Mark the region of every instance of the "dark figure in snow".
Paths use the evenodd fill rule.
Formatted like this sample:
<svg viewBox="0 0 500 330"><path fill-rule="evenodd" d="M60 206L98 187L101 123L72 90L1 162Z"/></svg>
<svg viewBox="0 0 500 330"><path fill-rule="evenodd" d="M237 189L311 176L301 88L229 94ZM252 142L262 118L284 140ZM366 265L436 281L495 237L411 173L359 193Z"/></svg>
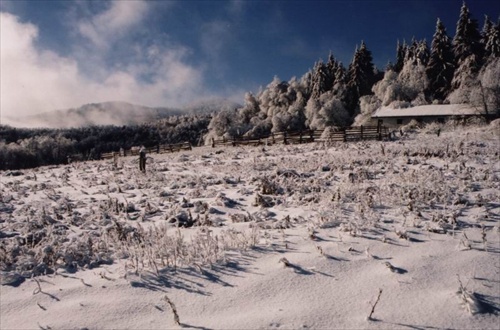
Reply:
<svg viewBox="0 0 500 330"><path fill-rule="evenodd" d="M145 172L146 168L146 149L142 146L139 152L139 163L140 171Z"/></svg>

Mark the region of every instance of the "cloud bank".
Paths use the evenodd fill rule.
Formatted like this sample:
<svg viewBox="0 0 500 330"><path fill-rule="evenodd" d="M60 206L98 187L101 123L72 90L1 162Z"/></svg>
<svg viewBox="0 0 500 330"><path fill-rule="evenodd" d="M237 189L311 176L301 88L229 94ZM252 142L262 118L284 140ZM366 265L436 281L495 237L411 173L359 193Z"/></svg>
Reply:
<svg viewBox="0 0 500 330"><path fill-rule="evenodd" d="M73 29L74 52L66 56L38 45L40 29L32 23L22 21L18 16L4 12L0 12L1 50L1 83L0 88L1 124L8 124L9 120L48 111L78 107L83 104L118 100L152 107L159 106L176 107L206 97L205 93L203 65L196 66L188 64L187 58L190 54L190 49L176 44L156 43L152 37L132 42L128 35L145 27L151 9L149 2L123 1L114 1L101 11L88 16L81 16L70 23ZM111 64L107 61L112 55L120 60ZM126 53L116 55L116 49L126 49Z"/></svg>

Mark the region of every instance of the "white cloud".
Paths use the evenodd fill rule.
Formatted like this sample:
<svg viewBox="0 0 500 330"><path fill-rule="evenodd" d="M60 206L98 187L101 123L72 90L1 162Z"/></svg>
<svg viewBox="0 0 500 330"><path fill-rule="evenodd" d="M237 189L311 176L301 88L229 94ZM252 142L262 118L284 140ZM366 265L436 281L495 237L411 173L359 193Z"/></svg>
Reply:
<svg viewBox="0 0 500 330"><path fill-rule="evenodd" d="M38 48L36 43L40 30L33 24L21 22L19 18L9 13L0 13L1 46L0 73L1 82L0 99L2 125L7 123L8 118L16 118L47 111L77 107L87 103L116 100L149 106L180 106L186 103L203 97L203 72L185 62L187 50L181 46L153 47L135 50L143 53L137 62L122 65L117 69L111 69L100 64L94 68L96 74L86 72L84 76L80 69L82 57L62 56L52 51ZM117 29L127 25L117 18L110 26ZM125 17L127 12L116 9Z"/></svg>
<svg viewBox="0 0 500 330"><path fill-rule="evenodd" d="M131 29L140 24L147 16L149 9L148 4L143 1L113 1L108 9L92 17L81 19L78 25L78 30L80 34L89 39L96 46L100 48L108 48L116 39L121 37Z"/></svg>

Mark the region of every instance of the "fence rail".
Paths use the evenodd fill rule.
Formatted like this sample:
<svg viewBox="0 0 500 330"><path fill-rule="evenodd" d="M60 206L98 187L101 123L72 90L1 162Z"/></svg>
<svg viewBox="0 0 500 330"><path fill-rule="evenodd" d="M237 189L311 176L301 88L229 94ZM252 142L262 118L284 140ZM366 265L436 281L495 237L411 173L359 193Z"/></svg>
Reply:
<svg viewBox="0 0 500 330"><path fill-rule="evenodd" d="M146 151L148 154L155 153L159 154L164 153L169 153L177 152L183 150L192 150L192 145L188 142L183 142L185 143L175 144L159 145L157 146L146 148ZM101 153L101 159L111 159L116 156L138 156L140 148L130 148L132 149L123 150L115 152Z"/></svg>
<svg viewBox="0 0 500 330"><path fill-rule="evenodd" d="M379 125L377 126L366 126L344 127L326 131L322 129L317 130L289 131L280 132L258 137L239 137L228 139L224 138L218 139L212 139L211 143L212 147L225 146L256 145L285 144L298 144L314 142L345 142L367 140L377 140L381 141L390 138L389 128ZM164 153L171 153L183 150L192 150L192 145L188 142L183 143L160 145L148 148L146 148L146 152L150 154L155 153L159 154ZM121 156L138 156L140 149L136 147L126 150L122 150L114 152L101 153L101 159L110 159Z"/></svg>
<svg viewBox="0 0 500 330"><path fill-rule="evenodd" d="M275 144L297 144L315 142L342 142L368 140L385 140L389 138L389 132L386 126L358 126L354 127L345 127L335 130L331 130L325 133L325 130L310 130L272 133L269 135L258 137L259 138L240 137L228 139L224 138L218 139L212 139L211 143L212 147L233 145L231 146L248 145Z"/></svg>

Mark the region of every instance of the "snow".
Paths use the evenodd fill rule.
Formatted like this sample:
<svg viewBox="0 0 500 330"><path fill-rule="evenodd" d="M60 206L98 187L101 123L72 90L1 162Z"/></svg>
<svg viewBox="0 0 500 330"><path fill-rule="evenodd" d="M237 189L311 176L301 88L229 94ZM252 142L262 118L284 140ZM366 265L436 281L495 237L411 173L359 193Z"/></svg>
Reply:
<svg viewBox="0 0 500 330"><path fill-rule="evenodd" d="M382 107L377 110L372 116L373 118L392 117L405 117L428 116L452 116L473 115L477 115L481 114L481 109L476 108L466 104L449 104L445 105L427 105L412 107L408 108L396 109L389 107Z"/></svg>
<svg viewBox="0 0 500 330"><path fill-rule="evenodd" d="M16 286L0 285L0 329L307 329L383 329L432 328L493 329L500 323L500 164L499 160L500 136L496 126L447 128L438 136L421 131L409 132L398 141L217 148L204 147L173 154L151 155L145 174L139 172L137 160L131 157L121 158L118 169L109 160L25 170L20 176L8 171L1 173L0 257L2 270L2 283L6 284L9 275L20 274L27 279ZM87 241L89 237L93 240L93 262L100 250L103 262L67 268L63 267L72 245ZM38 266L48 254L47 245L62 255L54 264L58 271L32 277L34 269L25 266L29 262ZM36 228L46 234L36 245L15 245L31 232ZM180 213L196 222L194 227L178 229L172 219L182 219ZM125 228L135 228L124 241L114 234L118 222ZM181 324L176 324L173 311L165 297L174 304ZM371 320L367 319L380 290L382 291ZM479 306L478 312L468 312L463 296L472 307ZM162 254L169 258L165 267L160 260ZM81 243L77 250L83 253L87 246Z"/></svg>

